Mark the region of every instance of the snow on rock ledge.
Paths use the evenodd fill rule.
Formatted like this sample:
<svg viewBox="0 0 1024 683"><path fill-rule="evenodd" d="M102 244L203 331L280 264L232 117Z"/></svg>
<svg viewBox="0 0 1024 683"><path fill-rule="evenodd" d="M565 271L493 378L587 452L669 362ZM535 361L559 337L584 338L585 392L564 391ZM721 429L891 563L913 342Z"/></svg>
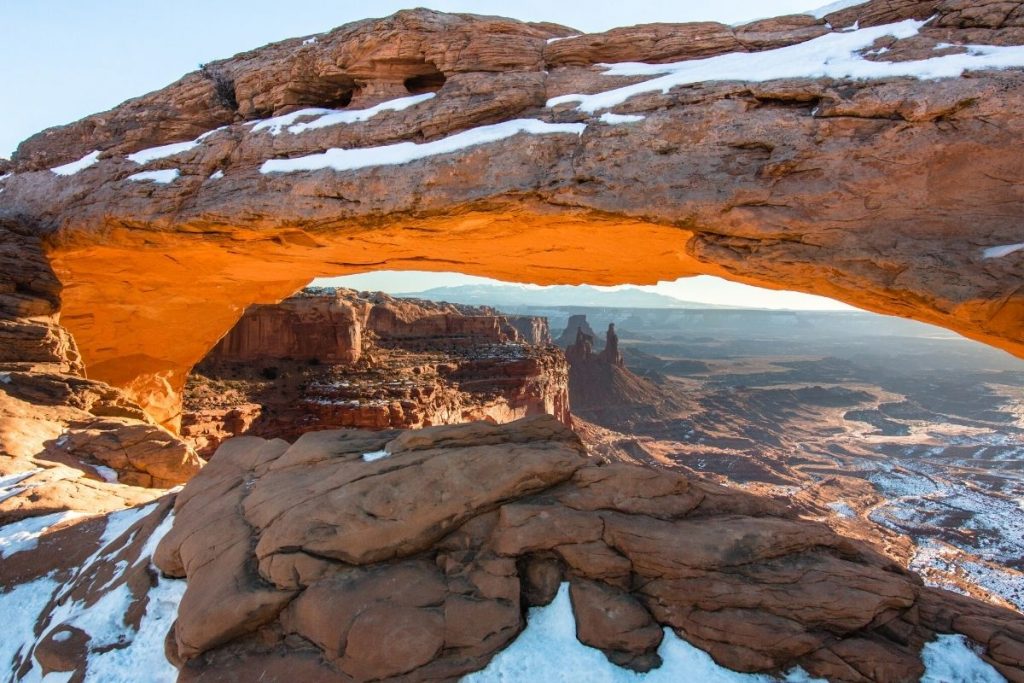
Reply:
<svg viewBox="0 0 1024 683"><path fill-rule="evenodd" d="M264 162L259 171L264 174L327 169L342 171L385 165L399 165L437 155L452 153L478 145L504 140L520 133L535 135L554 134L569 134L582 135L587 125L580 123L553 124L534 119L517 119L496 124L478 127L436 141L424 143L405 142L377 147L346 149L330 149L323 153L288 159L275 159Z"/></svg>
<svg viewBox="0 0 1024 683"><path fill-rule="evenodd" d="M157 503L83 520L39 536L37 548L25 549L7 558L0 576L0 614L4 615L3 637L0 641L0 669L16 673L12 680L31 681L79 680L107 683L133 683L139 680L156 683L173 683L179 672L164 656L164 639L175 617L186 583L160 576L150 563L156 544L171 527L173 496L166 496ZM0 535L11 528L0 526Z"/></svg>
<svg viewBox="0 0 1024 683"><path fill-rule="evenodd" d="M1005 47L972 45L965 54L944 55L922 60L890 62L866 60L861 53L882 38L906 39L916 36L927 21L906 20L898 23L829 34L795 45L755 53L737 52L706 58L667 64L628 63L605 65L605 76L660 76L650 80L590 95L570 94L548 99L547 107L576 102L580 111L591 113L619 105L635 95L653 92L667 93L676 86L713 81L763 82L778 79L827 78L868 80L905 76L923 79L954 78L969 70L996 69L1024 66L1024 46Z"/></svg>

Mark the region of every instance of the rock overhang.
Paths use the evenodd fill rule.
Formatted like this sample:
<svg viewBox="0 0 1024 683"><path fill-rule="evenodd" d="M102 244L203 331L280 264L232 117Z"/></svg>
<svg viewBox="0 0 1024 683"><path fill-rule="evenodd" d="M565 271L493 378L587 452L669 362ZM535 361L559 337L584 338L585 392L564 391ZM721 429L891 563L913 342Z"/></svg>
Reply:
<svg viewBox="0 0 1024 683"><path fill-rule="evenodd" d="M645 26L582 37L563 27L417 10L350 25L320 36L277 43L215 64L165 89L69 127L48 131L24 143L3 192L7 211L29 219L45 234L55 268L65 284L63 312L92 375L130 389L160 420L173 424L177 390L189 369L251 303L283 299L314 277L380 269L450 270L539 283L648 283L706 272L757 285L819 293L872 310L938 323L1020 355L1024 311L1018 253L986 258L993 248L1019 243L1024 163L1014 154L1024 75L1014 68L926 80L906 76L955 58L970 68L1008 66L999 50L1023 42L1018 9L980 12L953 2L864 3L824 17L788 17L736 28L713 24ZM724 58L778 63L778 52L834 43L857 44L857 68L882 69L881 78L800 78L784 68L771 80L698 82L682 75L695 64L720 65ZM238 111L220 113L212 72L233 78ZM625 87L633 95L607 107L585 107L589 96ZM322 79L355 89L344 109ZM69 176L45 170L78 160L86 164ZM431 88L411 95L405 80L423 77ZM650 66L596 66L611 61L648 61ZM159 110L159 127L145 120Z"/></svg>

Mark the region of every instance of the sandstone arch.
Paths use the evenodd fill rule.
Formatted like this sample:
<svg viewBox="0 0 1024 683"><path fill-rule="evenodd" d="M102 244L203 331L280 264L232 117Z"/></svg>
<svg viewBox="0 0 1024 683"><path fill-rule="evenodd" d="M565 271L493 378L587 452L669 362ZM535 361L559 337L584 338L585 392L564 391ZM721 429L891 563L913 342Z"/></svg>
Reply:
<svg viewBox="0 0 1024 683"><path fill-rule="evenodd" d="M0 215L42 238L47 257L64 286L61 321L75 336L89 375L127 389L160 421L173 427L183 377L251 302L282 299L315 277L382 269L448 270L537 283L649 283L703 272L762 286L821 294L871 310L932 322L1024 357L1024 251L986 259L985 249L1020 243L1024 201L1024 121L1024 71L982 70L939 80L783 78L761 82L698 82L639 94L609 109L643 119L619 125L569 103L546 106L552 98L647 81L651 76L608 76L596 63L611 61L679 62L730 52L759 52L835 34L855 21L863 28L919 19L915 32L899 40L883 31L870 47L887 49L896 61L946 54L945 43L1014 45L1024 42L1022 3L994 3L986 12L957 1L875 1L824 17L788 17L735 28L712 24L643 27L551 42L574 33L565 27L420 11L348 25L310 41L290 40L219 62L164 89L72 125L43 132L21 145L0 197ZM325 151L434 141L520 118L549 126L403 164L281 173L261 173L265 161L315 155ZM353 121L294 133L282 129L323 113L261 129L252 122L318 104L336 107L350 88ZM408 80L426 76L438 91L402 108L367 109L409 95ZM82 159L81 170L63 175L49 169ZM156 152L153 148L209 133L200 141ZM149 149L139 164L127 157Z"/></svg>

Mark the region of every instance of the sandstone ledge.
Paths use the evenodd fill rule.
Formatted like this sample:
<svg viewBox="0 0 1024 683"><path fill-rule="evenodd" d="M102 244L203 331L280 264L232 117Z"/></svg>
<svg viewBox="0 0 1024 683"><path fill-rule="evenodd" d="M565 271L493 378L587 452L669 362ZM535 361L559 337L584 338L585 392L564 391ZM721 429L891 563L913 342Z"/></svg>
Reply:
<svg viewBox="0 0 1024 683"><path fill-rule="evenodd" d="M659 664L660 626L668 626L726 666L741 671L781 671L796 665L834 681L898 681L916 679L923 671L918 652L938 632L963 632L987 648L985 658L1012 680L1020 680L1024 625L1019 615L923 587L918 578L861 545L761 498L638 466L594 463L585 457L576 436L551 417L537 417L502 426L478 424L393 433L347 431L310 433L291 445L246 437L227 442L175 500L175 525L159 546L154 560L164 573L189 579L169 645L170 657L182 666L180 680L209 680L261 669L272 680L285 680L297 670L319 680L451 680L480 668L520 633L525 607L550 602L561 580L569 580L581 641L603 650L612 661L643 671ZM361 455L385 449L391 455L367 462Z"/></svg>

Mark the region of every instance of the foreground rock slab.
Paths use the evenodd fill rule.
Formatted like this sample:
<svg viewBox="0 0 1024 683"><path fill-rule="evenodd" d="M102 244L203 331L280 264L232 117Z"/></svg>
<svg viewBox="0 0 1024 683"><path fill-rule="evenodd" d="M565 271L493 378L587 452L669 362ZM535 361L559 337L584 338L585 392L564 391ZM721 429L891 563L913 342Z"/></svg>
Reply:
<svg viewBox="0 0 1024 683"><path fill-rule="evenodd" d="M981 646L985 659L1012 681L1024 680L1024 620L1020 615L922 586L921 580L865 547L766 499L639 466L588 460L576 436L554 418L544 416L499 426L480 423L403 432L326 431L306 434L295 443L246 437L229 440L176 498L174 526L159 544L153 560L163 573L189 581L168 644L168 654L181 669L179 681L240 680L259 671L266 680L292 680L298 671L308 680L451 680L480 669L523 630L526 607L550 603L562 581L569 581L580 641L604 651L611 662L641 671L659 667L658 648L665 625L731 670L776 673L798 666L833 681L907 681L922 675L921 647L938 633L964 633Z"/></svg>

